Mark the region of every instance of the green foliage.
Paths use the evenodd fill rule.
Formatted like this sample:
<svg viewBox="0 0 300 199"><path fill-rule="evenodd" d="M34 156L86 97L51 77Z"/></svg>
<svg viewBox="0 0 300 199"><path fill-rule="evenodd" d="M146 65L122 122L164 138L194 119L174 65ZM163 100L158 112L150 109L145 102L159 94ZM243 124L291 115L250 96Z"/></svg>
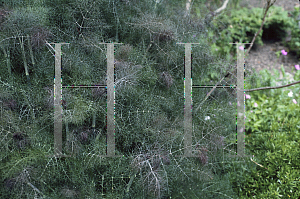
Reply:
<svg viewBox="0 0 300 199"><path fill-rule="evenodd" d="M38 0L34 1L28 0L2 0L1 2L2 6L8 7L11 8L20 8L26 6L24 7L29 6L38 7L43 5L44 4L44 0Z"/></svg>
<svg viewBox="0 0 300 199"><path fill-rule="evenodd" d="M171 198L238 198L231 185L242 187L251 177L243 177L243 170L239 170L237 178L245 181L231 184L229 172L240 167L240 163L230 163L231 159L227 156L234 145L234 119L235 109L233 105L234 96L228 94L228 90L216 90L193 119L193 147L197 144L207 148L207 155L193 148L196 158L177 157L183 153L184 127L184 46L176 43L183 42L202 43L192 47L193 84L208 84L221 79L228 71L233 62L226 58L213 55L207 36L212 37L214 33L207 30L216 28L211 22L211 16L198 20L182 17L178 5L185 5L180 1L118 1L48 0L34 8L16 1L10 4L13 10L20 11L8 17L2 37L7 40L6 50L12 52L12 75L16 81L8 82L6 69L0 74L1 82L0 92L5 94L0 96L1 108L1 128L0 181L6 185L0 188L1 197L11 198L34 197L42 196L53 198ZM31 87L25 84L23 71L20 47L15 38L31 31L29 26L31 22L45 31L49 29L53 38L44 37L37 41L60 42L70 42L70 47L62 46L62 85L105 84L106 68L106 46L98 43L103 42L123 42L124 46L115 47L115 154L124 156L120 158L100 157L106 153L106 89L74 88L63 88L63 99L68 104L63 109L63 153L73 156L65 158L53 158L53 119L53 82L55 61L53 48L48 45L33 49L36 64L35 68L29 63ZM291 125L297 123L296 114L297 107L293 104L287 104L279 108L280 118L288 117ZM290 185L298 174L287 166L282 166L281 176L290 175L288 179L278 178L282 183L289 182L283 189L297 190ZM30 144L23 148L19 147L14 134L22 131L27 135ZM208 91L194 89L193 94L193 106L197 107ZM287 151L297 146L294 142L280 149L283 153L276 153L282 160ZM261 120L271 119L263 113L246 117ZM252 34L259 21L249 20L244 16L245 23L255 23ZM235 38L247 36L237 31L232 33ZM96 126L94 131L89 129L95 116ZM255 131L261 130L255 122L250 130ZM242 26L236 14L233 23ZM5 64L6 58L1 54L0 64ZM283 108L291 110L288 115L284 114ZM261 138L254 142L262 145ZM273 83L269 77L264 82ZM270 142L265 147L274 148ZM264 96L258 95L257 98L265 100ZM26 57L29 46L25 45ZM17 28L12 27L13 22L17 24ZM298 157L295 150L292 157ZM15 20L20 17L22 24ZM285 141L274 140L281 144ZM292 159L292 165L298 161ZM18 182L12 186L9 182ZM264 179L258 178L259 184ZM209 115L211 120L204 119ZM270 100L270 105L276 103ZM275 96L276 92L269 92ZM258 81L254 78L250 81Z"/></svg>
<svg viewBox="0 0 300 199"><path fill-rule="evenodd" d="M234 184L235 190L242 198L252 197L254 196L260 198L271 198L277 196L290 196L291 198L295 198L299 197L299 189L300 185L299 172L299 160L294 157L299 157L299 145L296 141L299 137L299 132L292 129L291 131L273 131L252 133L250 137L247 139L246 148L249 149L251 154L254 154L253 163L249 162L248 165L242 166L238 166L238 169L231 173L231 182ZM254 162L264 166L255 165L253 168Z"/></svg>
<svg viewBox="0 0 300 199"><path fill-rule="evenodd" d="M140 82L144 84L149 86L150 87L155 85L157 81L157 75L150 66L147 66L143 67L143 68L141 72L140 81Z"/></svg>
<svg viewBox="0 0 300 199"><path fill-rule="evenodd" d="M287 117L287 116L291 117L296 116L296 113L298 105L293 103L291 103L293 98L288 97L289 90L284 89L284 91L278 89L272 90L265 91L254 91L253 94L251 92L251 100L247 101L247 105L253 107L256 102L257 106L253 112L246 118L249 118L250 122L245 123L248 124L246 130L250 130L254 131L259 129L262 131L269 129L270 125L267 122L279 120L277 121L283 121L282 119ZM264 86L275 86L275 82L276 76L274 79L265 69L260 73L264 74L263 82L265 82ZM293 96L297 101L298 94L300 90L295 86L293 86ZM259 87L262 85L257 78L257 82L254 83L253 86ZM296 79L299 75L299 70L295 77ZM277 79L279 74L277 70ZM287 83L287 80L282 82ZM279 97L273 97L277 95ZM291 118L288 119L291 121Z"/></svg>
<svg viewBox="0 0 300 199"><path fill-rule="evenodd" d="M260 166L249 161L248 165L233 167L237 169L231 173L231 180L235 187L235 191L243 198L251 197L264 198L269 198L287 196L291 198L299 198L299 192L300 183L299 174L299 167L300 163L298 158L299 154L299 145L296 140L300 138L299 129L300 126L298 114L299 110L299 87L293 86L288 89L279 89L263 91L253 91L248 94L252 97L246 100L246 124L245 122L247 136L246 137L246 148L249 153L254 155L253 161L261 165ZM279 75L278 70L275 77L271 77L270 73L265 70L261 72L262 82L258 78L251 84L251 88L261 87L262 83L265 86L275 86L275 80ZM294 76L295 80L299 80L300 71ZM297 104L293 104L293 98L298 102ZM282 84L287 84L288 80L284 80ZM246 88L250 89L249 83ZM293 97L290 95L292 90Z"/></svg>
<svg viewBox="0 0 300 199"><path fill-rule="evenodd" d="M8 18L4 23L1 28L6 32L10 32L8 33L16 35L14 36L25 35L31 32L34 27L42 26L42 27L48 24L48 20L47 16L49 11L50 10L44 7L33 7L29 6L27 7L17 8L10 13Z"/></svg>
<svg viewBox="0 0 300 199"><path fill-rule="evenodd" d="M291 37L290 41L284 41L284 44L289 47L290 51L292 51L296 52L296 53L299 58L300 54L300 32L299 21L300 21L298 17L299 15L299 7L295 7L294 11L292 12L291 13L292 26L287 29L291 31Z"/></svg>
<svg viewBox="0 0 300 199"><path fill-rule="evenodd" d="M214 36L216 34L211 34L210 40L212 41L212 52L223 55L227 55L230 53L236 53L236 46L228 43L233 43L237 42L242 43L250 43L257 32L260 28L263 18L264 14L264 10L261 8L255 8L251 9L243 8L238 10L232 10L229 15L222 14L214 19L214 22L217 27L219 27L219 31L218 35L215 39ZM268 11L263 28L257 37L254 44L262 45L262 37L266 38L271 37L275 35L279 38L276 39L283 39L287 28L293 27L292 19L288 17L287 11L283 11L281 7L272 6Z"/></svg>

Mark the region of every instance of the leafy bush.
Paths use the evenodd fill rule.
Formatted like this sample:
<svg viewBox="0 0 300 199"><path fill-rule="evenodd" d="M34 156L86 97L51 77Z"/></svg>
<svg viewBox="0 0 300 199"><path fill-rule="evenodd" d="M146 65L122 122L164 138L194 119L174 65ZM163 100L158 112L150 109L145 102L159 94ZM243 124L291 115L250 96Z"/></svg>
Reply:
<svg viewBox="0 0 300 199"><path fill-rule="evenodd" d="M203 80L219 79L226 70L222 67L229 64L227 60L219 60L211 54L205 36L199 31L200 27L193 27L193 21L180 15L171 15L165 7L166 2L142 1L109 1L105 0L91 1L47 0L44 4L34 9L26 5L11 9L18 11L7 17L1 35L5 42L3 53L0 57L2 67L0 75L0 93L6 93L0 96L0 102L3 106L0 123L3 127L0 132L2 137L0 159L0 183L5 183L6 187L0 186L0 198L21 198L25 196L32 198L41 195L52 198L72 197L109 198L121 198L126 188L128 198L154 198L146 196L147 188L159 198L175 196L191 198L195 196L221 198L223 194L234 195L224 168L220 162L222 154L215 156L221 149L213 146L218 137L206 136L212 140L206 150L212 149L206 154L199 154L193 159L176 157L182 155L184 87L184 46L175 42L201 42L193 50L193 77ZM106 154L106 105L104 88L64 88L62 97L63 129L62 133L63 153L72 157L53 158L53 144L54 120L53 109L54 95L53 82L55 59L53 42L70 42L69 47L62 45L62 85L104 84L107 67L105 46L98 42L122 42L126 45L116 47L115 72L115 133L116 155L124 155L124 158L112 159L99 157ZM200 135L203 130L211 134L213 127L204 123L202 116L209 111L204 110L197 120L202 122L195 123L199 140L207 141ZM130 165L133 159L141 157L143 165L139 164L140 177L135 178ZM27 62L31 85L25 85L23 65ZM25 34L30 36L24 40L24 48L21 48L17 40ZM8 82L7 68L12 68L11 75L15 81ZM163 148L165 155L153 148L156 143ZM201 29L206 30L210 21L206 20ZM182 180L188 181L193 180L183 186ZM226 114L233 112L226 107ZM207 164L203 171L202 162ZM95 124L93 132L89 127ZM210 73L201 73L204 69ZM36 45L29 46L30 41ZM227 116L223 115L220 122ZM4 54L11 54L10 58ZM199 178L195 172L203 177ZM22 23L18 22L19 17Z"/></svg>
<svg viewBox="0 0 300 199"><path fill-rule="evenodd" d="M290 51L292 51L296 52L296 53L299 58L300 54L300 29L299 24L298 24L300 20L299 17L299 7L295 7L294 11L291 14L292 26L287 30L291 31L290 40L284 41L284 44L289 47Z"/></svg>
<svg viewBox="0 0 300 199"><path fill-rule="evenodd" d="M15 42L14 37L29 33L27 21L33 21L37 27L33 29L34 35L51 30L54 39L50 42L67 41L72 43L68 49L62 48L62 73L63 84L88 84L101 81L105 85L106 63L105 51L97 45L101 41L119 41L128 44L116 49L115 75L116 85L115 133L116 155L124 154L123 158L113 159L99 157L106 153L105 89L88 90L83 88L70 90L63 89L63 100L68 104L63 108L64 128L63 134L64 150L66 154L72 153L72 158L47 158L53 151L53 111L43 107L47 104L53 108L53 90L44 86L53 85L54 65L53 49L49 46L33 53L37 64L29 74L33 83L31 88L22 82L23 70L13 83L7 83L6 72L1 73L0 92L6 94L0 98L3 108L1 124L2 148L0 167L1 181L5 183L5 187L0 187L0 192L6 198L22 198L25 194L31 198L38 194L53 198L71 197L114 198L153 198L155 194L160 198L226 198L230 197L237 198L229 181L229 171L235 168L238 175L232 177L236 187L244 187L252 181L253 172L249 175L239 168L241 164L236 165L228 163L229 158L220 151L232 147L227 142L235 127L233 123L235 109L228 100L226 91L216 91L193 119L194 136L198 144L206 145L194 151L196 155L194 159L181 157L184 132L183 118L184 90L184 48L175 42L196 42L202 44L193 48L193 76L196 84L205 84L212 80L219 80L231 63L212 54L204 33L210 26L210 17L197 27L192 20L184 18L179 15L171 15L165 7L166 1L81 1L57 0L44 2L48 9L41 7L34 12L28 7L18 9L23 12L30 11L24 16L17 13L7 18L4 38L11 37L7 52L20 48ZM291 185L297 173L284 164L282 172L290 172L289 183L282 187L296 193L296 188ZM95 139L86 142L91 131L85 128L91 126L92 115L98 134ZM206 93L195 89L193 102L196 108ZM9 27L20 16L24 23L17 23L17 30ZM11 58L19 57L23 51L16 51ZM282 146L296 148L296 142L291 143ZM298 124L293 111L290 121ZM6 64L7 59L1 54L1 64ZM295 104L288 104L290 110L297 110ZM222 110L218 103L230 104ZM262 130L256 123L251 130ZM284 155L288 151L282 148L282 153L274 156ZM152 192L151 196L146 197L147 188ZM208 122L208 114L212 117L215 112L214 119ZM213 95L217 96L218 101L212 103ZM140 177L135 176L134 169L139 171ZM18 65L22 66L24 60L19 59ZM261 139L252 141L261 145ZM297 160L292 159L292 164L296 166ZM281 183L287 183L282 178L278 177ZM269 78L265 81L271 84L273 80ZM288 139L277 142L282 145ZM263 178L256 179L261 185ZM241 177L244 181L235 183ZM38 31L40 26L46 31ZM11 66L17 66L16 62L12 62ZM266 147L274 147L269 142ZM281 177L288 174L280 172ZM234 38L241 36L240 31ZM12 70L14 78L17 72ZM250 194L253 189L247 188ZM266 172L259 175L267 176ZM237 24L242 24L235 18ZM294 158L297 152L293 150Z"/></svg>
<svg viewBox="0 0 300 199"><path fill-rule="evenodd" d="M253 162L249 162L243 166L233 165L231 180L235 187L235 191L243 198L249 197L266 198L270 198L286 196L290 198L298 198L300 195L300 167L299 169L300 162L298 158L299 154L300 146L298 142L300 135L299 131L300 125L299 115L300 108L298 103L294 103L300 101L299 94L299 87L294 86L287 89L281 89L262 91L252 91L246 102L246 148L250 154L254 155ZM263 83L267 82L268 86L275 86L275 78L271 78L270 73L265 70L261 72L263 79ZM293 79L300 80L300 71L298 71ZM260 87L261 83L257 80L252 87ZM286 80L282 83L287 84ZM276 70L278 79L278 72Z"/></svg>
<svg viewBox="0 0 300 199"><path fill-rule="evenodd" d="M255 8L251 9L244 8L237 10L232 10L231 14L227 15L223 14L215 18L214 23L219 28L218 38L212 38L215 37L215 32L210 34L209 33L210 39L213 42L212 47L212 51L218 54L225 55L236 52L236 46L228 43L240 42L238 43L250 43L255 35L258 31L261 25L263 17L264 11L262 8ZM284 39L286 29L293 26L292 19L288 17L288 11L283 11L281 7L271 7L268 12L265 21L262 31L257 36L254 44L263 45L262 38L265 30L267 33L269 28L273 30L273 32L269 34L265 34L266 39L272 35L278 35L279 39Z"/></svg>
<svg viewBox="0 0 300 199"><path fill-rule="evenodd" d="M297 116L296 112L299 108L297 104L291 103L292 101L290 90L287 90L285 87L280 89L275 89L264 91L256 91L251 94L251 100L247 100L247 106L250 107L257 106L253 112L248 112L249 115L247 117L248 119L246 125L247 125L246 130L249 131L251 130L253 132L257 130L268 130L270 125L266 122L273 121L283 121L284 118L288 116ZM275 86L276 79L279 77L278 71L274 70L277 75L273 78L267 70L260 71L264 75L263 81L268 83L267 85L271 86ZM289 88L293 89L292 93L297 102L297 97L299 97L299 93L300 89L296 85ZM294 77L295 81L300 79L300 71L298 71ZM253 85L259 87L263 84L257 80ZM284 79L283 83L288 83L288 81Z"/></svg>

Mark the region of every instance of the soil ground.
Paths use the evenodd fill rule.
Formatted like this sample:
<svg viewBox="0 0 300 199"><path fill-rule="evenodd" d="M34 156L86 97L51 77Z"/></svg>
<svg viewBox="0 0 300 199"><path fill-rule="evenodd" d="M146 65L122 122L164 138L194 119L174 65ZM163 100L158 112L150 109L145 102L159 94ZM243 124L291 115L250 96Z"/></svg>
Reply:
<svg viewBox="0 0 300 199"><path fill-rule="evenodd" d="M279 60L274 52L283 50L287 51L288 49L282 45L282 43L277 41L273 41L263 40L264 46L257 46L256 48L252 48L248 56L245 61L245 66L250 68L254 68L256 72L266 69L270 71L274 75L273 69L279 70L280 75L279 79L283 78L282 77L281 66L282 64L285 69L285 71L290 80L293 81L293 77L295 73L295 65L300 64L300 60L294 54L290 53L286 56L281 55ZM289 11L293 11L295 6L299 6L300 4L298 0L277 0L273 6L278 6L283 7L284 10ZM239 3L241 7L253 8L254 7L259 7L263 8L266 1L260 0L243 0ZM293 68L293 73L292 71Z"/></svg>

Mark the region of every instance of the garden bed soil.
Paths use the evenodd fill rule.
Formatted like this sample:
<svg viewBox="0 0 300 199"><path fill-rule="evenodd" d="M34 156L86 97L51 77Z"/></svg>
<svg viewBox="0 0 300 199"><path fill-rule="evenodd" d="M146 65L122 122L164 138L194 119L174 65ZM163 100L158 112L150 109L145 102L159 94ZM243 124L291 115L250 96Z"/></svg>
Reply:
<svg viewBox="0 0 300 199"><path fill-rule="evenodd" d="M245 67L254 68L257 73L264 69L266 69L271 72L272 75L274 75L273 69L278 70L280 75L278 81L278 85L281 85L280 79L282 78L281 65L283 65L287 76L290 81L294 81L293 77L296 71L294 66L300 64L300 62L296 55L292 53L288 53L286 56L280 55L279 59L275 53L282 50L289 52L288 48L283 46L281 42L277 41L267 40L263 40L264 45L262 46L257 45L256 47L251 49L249 56L245 60ZM295 6L299 6L300 4L298 0L277 0L274 4L274 6L278 6L282 7L285 11L293 11ZM243 0L239 3L241 7L246 7L250 9L255 7L259 7L263 8L266 2L262 0Z"/></svg>
<svg viewBox="0 0 300 199"><path fill-rule="evenodd" d="M296 56L291 53L289 53L285 56L282 55L278 58L275 52L283 50L287 51L288 49L277 42L274 43L269 41L264 41L263 40L264 44L263 46L258 46L250 51L249 55L245 60L245 67L249 67L251 70L253 67L258 74L261 70L266 69L273 75L275 74L274 69L278 71L280 75L278 81L283 77L281 69L281 64L284 68L286 73L286 75L290 81L294 81L293 77L294 77L296 71L295 69L295 65L300 64L300 62L297 58Z"/></svg>

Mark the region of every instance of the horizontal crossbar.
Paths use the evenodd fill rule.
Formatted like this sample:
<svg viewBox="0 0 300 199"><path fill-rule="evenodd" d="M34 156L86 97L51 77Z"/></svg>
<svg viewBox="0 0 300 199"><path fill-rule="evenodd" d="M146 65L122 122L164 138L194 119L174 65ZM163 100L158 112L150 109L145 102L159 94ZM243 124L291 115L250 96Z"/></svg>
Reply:
<svg viewBox="0 0 300 199"><path fill-rule="evenodd" d="M204 87L210 88L214 87L219 88L227 87L228 88L236 88L237 86L236 85L228 86L220 86L222 85L218 86L214 86L213 85L209 86L191 86L194 88L206 88Z"/></svg>

